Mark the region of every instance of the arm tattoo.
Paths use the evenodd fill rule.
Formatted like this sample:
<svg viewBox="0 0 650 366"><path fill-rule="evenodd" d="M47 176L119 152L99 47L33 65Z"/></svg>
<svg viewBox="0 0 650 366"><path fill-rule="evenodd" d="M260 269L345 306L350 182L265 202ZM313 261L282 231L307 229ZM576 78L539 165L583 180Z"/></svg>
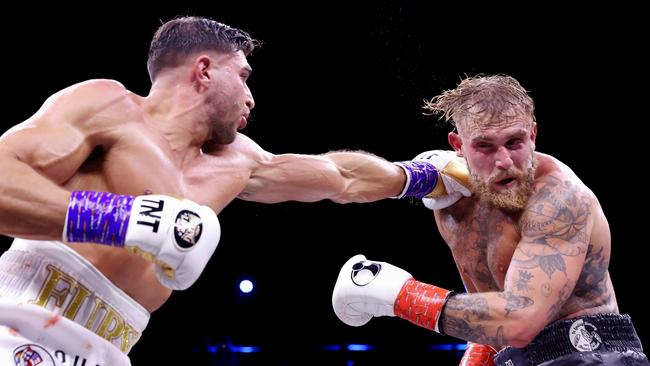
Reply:
<svg viewBox="0 0 650 366"><path fill-rule="evenodd" d="M473 294L471 295L458 295L450 297L445 307L445 313L448 314L453 310L454 315L459 317L467 321L473 321L490 320L489 309L487 299L477 294Z"/></svg>
<svg viewBox="0 0 650 366"><path fill-rule="evenodd" d="M567 281L558 293L558 299L550 308L548 312L548 317L549 321L553 321L555 319L570 296L572 292L573 287L573 283Z"/></svg>
<svg viewBox="0 0 650 366"><path fill-rule="evenodd" d="M491 272L488 260L490 243L495 242L504 235L504 227L511 225L502 215L494 215L488 205L478 203L468 215L466 206L453 207L446 209L445 214L441 215L439 225L441 235L449 245L456 259L461 258L464 262L471 263L471 275L473 283L479 283L479 287L488 288L498 291L500 288ZM457 212L462 209L462 214Z"/></svg>
<svg viewBox="0 0 650 366"><path fill-rule="evenodd" d="M477 294L470 295L457 295L450 297L445 307L444 316L441 316L442 328L445 333L451 336L484 344L499 345L508 344L503 334L503 326L498 326L494 335L490 334L489 329L480 323L480 321L493 319L490 315L487 300L483 297Z"/></svg>
<svg viewBox="0 0 650 366"><path fill-rule="evenodd" d="M528 286L528 285L530 281L534 276L534 275L527 271L523 270L519 270L519 277L516 282L515 285L517 291L531 291L532 287Z"/></svg>
<svg viewBox="0 0 650 366"><path fill-rule="evenodd" d="M506 304L504 308L505 312L505 317L509 316L510 312L518 310L523 309L534 304L534 302L531 298L523 296L519 296L515 295L510 291L505 292L497 295L502 298L506 299Z"/></svg>
<svg viewBox="0 0 650 366"><path fill-rule="evenodd" d="M526 258L512 258L517 267L530 269L540 267L550 278L557 271L566 274L566 263L563 257L572 256L577 256L585 252L589 239L586 231L592 202L591 198L576 185L568 181L562 181L553 177L547 177L531 198L520 223L522 235L522 241L540 246L528 246L520 249Z"/></svg>
<svg viewBox="0 0 650 366"><path fill-rule="evenodd" d="M592 252L592 247L590 247L588 251L586 260L581 274L577 282L574 292L579 297L597 297L603 295L607 290L607 286L603 283L607 277L608 261L603 254L604 248L600 247L596 252Z"/></svg>
<svg viewBox="0 0 650 366"><path fill-rule="evenodd" d="M497 326L496 333L494 336L488 334L484 326L480 325L473 325L461 319L451 319L444 322L443 327L445 334L455 337L483 344L496 345L507 345L508 341L504 335L503 326Z"/></svg>

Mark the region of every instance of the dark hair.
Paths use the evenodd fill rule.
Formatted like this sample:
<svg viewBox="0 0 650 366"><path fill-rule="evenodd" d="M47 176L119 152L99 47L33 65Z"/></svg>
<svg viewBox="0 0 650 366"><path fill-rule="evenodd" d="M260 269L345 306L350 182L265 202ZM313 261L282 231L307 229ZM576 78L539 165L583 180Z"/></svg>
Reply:
<svg viewBox="0 0 650 366"><path fill-rule="evenodd" d="M207 18L190 16L174 18L161 25L156 32L152 40L149 51L147 66L152 83L163 68L177 66L185 56L195 52L206 51L216 51L224 53L243 51L247 57L260 42L251 38L247 32Z"/></svg>

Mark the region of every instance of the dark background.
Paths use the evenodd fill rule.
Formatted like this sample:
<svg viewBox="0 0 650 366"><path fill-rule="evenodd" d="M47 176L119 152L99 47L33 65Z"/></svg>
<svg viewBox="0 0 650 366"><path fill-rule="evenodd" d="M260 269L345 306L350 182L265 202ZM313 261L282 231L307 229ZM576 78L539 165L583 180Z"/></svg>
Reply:
<svg viewBox="0 0 650 366"><path fill-rule="evenodd" d="M598 196L610 222L613 240L610 269L621 312L632 314L638 333L647 346L650 334L643 296L646 274L645 183L638 177L645 168L646 155L640 155L647 137L641 132L647 123L647 61L640 56L644 47L636 9L591 8L578 11L530 8L513 14L501 9L463 8L444 10L433 4L379 1L375 2L295 5L210 4L151 10L137 14L123 4L106 4L68 9L62 3L58 8L7 12L1 30L3 42L3 131L29 117L49 95L71 84L90 78L115 78L140 95L146 95L149 87L146 64L149 40L160 23L180 14L202 15L245 29L265 44L248 59L255 71L249 82L257 104L245 133L270 152L321 153L339 149L366 150L390 160L406 160L427 149L446 148L448 126L422 115L421 102L455 86L463 75L503 73L516 77L535 99L539 131L537 150L551 154L568 164ZM418 360L431 365L456 364L461 352L436 350L436 345L462 343L397 319L379 318L358 329L341 324L331 309L331 291L341 265L353 254L362 253L372 259L388 261L405 269L422 281L462 292L462 285L448 249L439 237L430 211L416 201L387 200L370 204L286 203L271 205L235 201L220 214L223 238L201 279L190 290L174 294L168 304L152 315L150 325L131 353L133 365L167 364L230 365L380 365ZM242 278L251 278L257 287L251 296L241 297L236 286ZM229 353L229 346L257 346L259 351L251 354ZM350 342L374 346L367 352L346 351ZM10 239L2 238L0 251L9 247Z"/></svg>

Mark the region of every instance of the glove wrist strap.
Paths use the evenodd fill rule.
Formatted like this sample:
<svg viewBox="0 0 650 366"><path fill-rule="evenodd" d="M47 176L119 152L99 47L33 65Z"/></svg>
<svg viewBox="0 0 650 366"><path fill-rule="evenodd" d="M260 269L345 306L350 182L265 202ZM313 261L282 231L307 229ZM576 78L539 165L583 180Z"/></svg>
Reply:
<svg viewBox="0 0 650 366"><path fill-rule="evenodd" d="M394 311L395 315L407 320L422 327L442 333L442 329L439 329L438 322L447 301L452 292L438 287L420 282L410 278L402 287L394 304Z"/></svg>
<svg viewBox="0 0 650 366"><path fill-rule="evenodd" d="M404 171L406 175L406 183L403 190L396 198L412 197L416 198L420 198L424 197L435 189L439 179L439 175L437 169L430 163L423 161L405 161L403 162L396 162L395 164L401 167Z"/></svg>
<svg viewBox="0 0 650 366"><path fill-rule="evenodd" d="M467 348L460 362L459 366L494 366L494 357L497 352L494 348L488 345L481 344L470 342L467 343Z"/></svg>
<svg viewBox="0 0 650 366"><path fill-rule="evenodd" d="M64 241L71 242L89 242L109 245L119 247L123 247L132 206L135 198L134 196L120 195L104 192L82 191L73 191L68 205L63 237Z"/></svg>

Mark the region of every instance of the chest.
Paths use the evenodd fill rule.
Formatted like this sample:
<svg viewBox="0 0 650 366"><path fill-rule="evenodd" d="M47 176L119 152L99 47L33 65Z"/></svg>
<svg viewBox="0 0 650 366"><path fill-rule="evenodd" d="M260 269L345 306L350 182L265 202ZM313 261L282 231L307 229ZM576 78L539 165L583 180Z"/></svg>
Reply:
<svg viewBox="0 0 650 366"><path fill-rule="evenodd" d="M167 146L154 139L139 138L138 141L122 140L120 144L105 150L98 148L86 161L75 175L66 185L70 189L106 191L132 195L153 194L162 194L189 199L212 208L217 214L243 190L250 174L240 156L234 153L225 152L218 156L200 155L193 161L181 164Z"/></svg>
<svg viewBox="0 0 650 366"><path fill-rule="evenodd" d="M466 286L477 291L485 291L502 290L506 272L515 249L521 237L518 229L517 218L505 214L498 210L494 210L478 203L471 206L440 211L435 218L441 235L450 248L460 273Z"/></svg>

